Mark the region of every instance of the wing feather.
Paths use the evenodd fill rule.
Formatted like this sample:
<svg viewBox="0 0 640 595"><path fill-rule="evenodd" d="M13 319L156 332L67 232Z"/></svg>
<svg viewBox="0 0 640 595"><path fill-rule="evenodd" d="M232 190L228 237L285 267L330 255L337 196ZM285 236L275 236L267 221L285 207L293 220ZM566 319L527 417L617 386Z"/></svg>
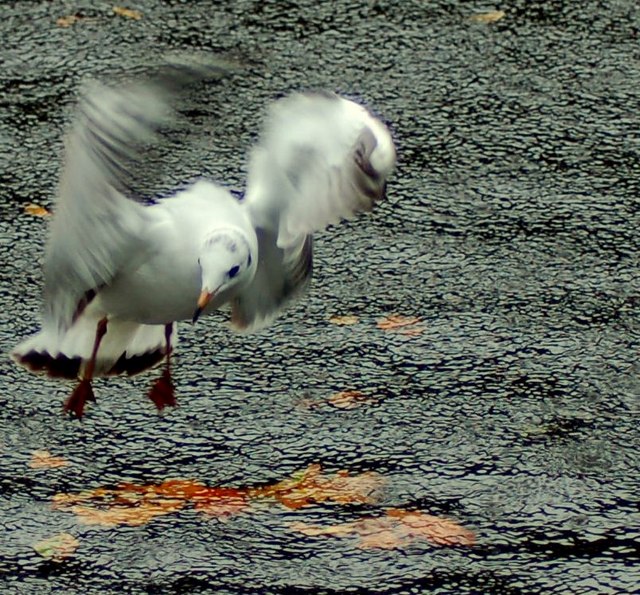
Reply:
<svg viewBox="0 0 640 595"><path fill-rule="evenodd" d="M245 202L255 227L260 230L258 267L254 281L237 297L233 311L233 319L237 325L251 328L274 316L285 304L307 287L311 274L311 240L312 234L340 221L370 210L384 196L387 178L395 164L395 149L388 129L364 108L353 102L329 93L297 93L280 100L272 105L259 141L251 156Z"/></svg>
<svg viewBox="0 0 640 595"><path fill-rule="evenodd" d="M209 78L218 78L228 71L219 62L185 62L168 63L153 75L139 81L120 86L93 84L78 108L78 113L66 140L64 168L60 184L45 258L44 325L51 330L62 334L72 324L87 296L109 282L125 264L145 251L144 234L149 215L141 203L135 201L135 182L140 172L148 168L145 164L145 149L159 141L159 132L173 121L173 105L192 83Z"/></svg>

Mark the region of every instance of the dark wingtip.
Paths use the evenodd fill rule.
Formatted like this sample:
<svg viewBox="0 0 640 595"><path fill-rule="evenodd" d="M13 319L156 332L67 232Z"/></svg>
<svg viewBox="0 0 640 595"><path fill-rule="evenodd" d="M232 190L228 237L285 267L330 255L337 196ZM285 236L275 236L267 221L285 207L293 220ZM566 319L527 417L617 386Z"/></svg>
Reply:
<svg viewBox="0 0 640 595"><path fill-rule="evenodd" d="M118 360L108 372L109 375L114 375L125 374L132 376L142 372L152 367L162 360L165 355L165 351L161 349L156 350L141 354L127 357L124 352Z"/></svg>
<svg viewBox="0 0 640 595"><path fill-rule="evenodd" d="M14 356L17 362L35 373L45 373L54 378L74 379L78 377L80 368L83 360L79 357L69 357L63 354L59 354L54 357L47 352L30 351L24 354Z"/></svg>

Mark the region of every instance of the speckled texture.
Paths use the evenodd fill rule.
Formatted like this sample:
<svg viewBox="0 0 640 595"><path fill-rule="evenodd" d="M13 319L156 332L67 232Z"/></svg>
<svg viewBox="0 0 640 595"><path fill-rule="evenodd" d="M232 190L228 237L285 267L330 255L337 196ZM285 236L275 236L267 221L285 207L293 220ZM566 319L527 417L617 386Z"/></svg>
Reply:
<svg viewBox="0 0 640 595"><path fill-rule="evenodd" d="M3 352L36 327L46 221L22 213L27 202L51 206L59 171L63 132L82 80L130 71L170 49L212 49L245 64L246 72L211 90L206 108L192 112L193 134L175 157L165 182L177 183L204 173L241 191L247 153L267 101L293 89L328 88L362 100L390 124L399 149L399 168L389 186L389 199L370 216L332 229L318 238L315 278L312 293L264 334L248 337L230 335L222 317L184 328L174 373L181 407L160 417L143 395L156 373L95 383L98 400L81 424L62 418L60 409L69 385L30 376L3 359L0 364L0 589L4 593L491 593L526 594L630 593L640 584L639 286L640 168L640 12L635 1L513 1L501 21L487 25L467 20L479 5L455 1L291 2L140 1L129 6L144 13L139 21L114 16L108 3L52 1L4 3L0 29L5 63L0 73L0 296L0 341ZM450 515L477 531L479 543L474 549L445 549L417 543L402 551L358 550L351 541L303 537L286 530L291 521L336 523L373 512L371 507L323 505L297 511L275 510L222 523L185 510L138 528L97 529L80 525L71 514L50 510L52 494L128 482L148 483L189 476L210 485L247 486L278 480L317 461L327 470L376 470L389 478L382 505ZM59 566L41 562L30 547L35 541L62 531L73 533L81 543L75 557ZM345 389L360 390L379 399L352 410L300 405ZM424 333L410 337L377 330L376 321L391 313L423 317ZM71 461L69 467L39 472L27 466L32 451L45 448ZM333 314L356 314L360 323L340 328L327 322ZM78 11L88 18L66 29L54 25L57 18Z"/></svg>

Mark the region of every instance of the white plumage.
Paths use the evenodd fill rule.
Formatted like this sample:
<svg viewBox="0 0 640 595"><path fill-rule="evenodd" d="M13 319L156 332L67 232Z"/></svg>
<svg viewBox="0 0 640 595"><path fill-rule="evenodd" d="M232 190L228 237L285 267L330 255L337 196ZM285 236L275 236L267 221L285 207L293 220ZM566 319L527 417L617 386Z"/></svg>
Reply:
<svg viewBox="0 0 640 595"><path fill-rule="evenodd" d="M169 355L175 342L176 321L193 318L230 303L234 327L251 331L265 325L306 286L311 274L312 233L371 208L384 194L386 180L395 165L395 151L389 131L363 107L330 93L295 93L271 105L258 145L252 150L245 199L239 202L224 188L203 180L170 197L145 206L129 197L134 169L145 165L141 146L158 140L158 130L171 119L171 103L186 93L195 70L174 67L160 76L120 87L95 86L80 105L79 114L67 140L66 159L45 259L44 315L41 332L19 344L12 353L15 360L29 369L57 376L84 378L84 394L70 398L66 407L81 416L84 400L93 397L89 383L93 376L142 371ZM172 403L172 387L168 397L151 396L159 407Z"/></svg>

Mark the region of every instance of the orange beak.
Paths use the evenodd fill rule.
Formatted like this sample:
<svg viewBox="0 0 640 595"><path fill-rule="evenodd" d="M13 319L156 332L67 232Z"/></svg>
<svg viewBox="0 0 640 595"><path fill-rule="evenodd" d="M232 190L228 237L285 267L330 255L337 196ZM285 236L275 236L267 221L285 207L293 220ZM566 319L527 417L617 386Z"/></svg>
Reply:
<svg viewBox="0 0 640 595"><path fill-rule="evenodd" d="M202 291L198 299L197 303L197 307L192 318L192 322L195 323L198 319L203 310L204 310L216 292Z"/></svg>

